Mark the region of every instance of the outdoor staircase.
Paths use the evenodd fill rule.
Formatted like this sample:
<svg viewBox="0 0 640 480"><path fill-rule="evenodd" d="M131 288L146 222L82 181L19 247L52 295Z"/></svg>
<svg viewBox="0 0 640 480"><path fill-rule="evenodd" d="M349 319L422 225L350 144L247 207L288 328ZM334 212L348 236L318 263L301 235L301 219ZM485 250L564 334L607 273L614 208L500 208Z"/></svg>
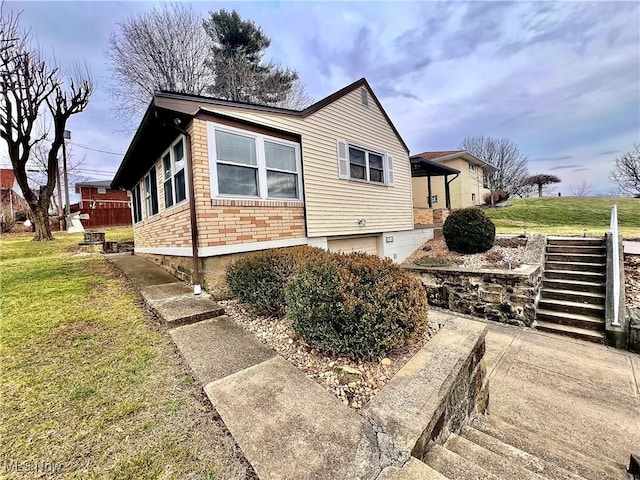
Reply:
<svg viewBox="0 0 640 480"><path fill-rule="evenodd" d="M545 266L543 275L541 295L537 308L535 329L598 343L604 343L606 276L606 247L603 238L577 238L549 237L547 241Z"/></svg>
<svg viewBox="0 0 640 480"><path fill-rule="evenodd" d="M485 419L475 419L470 426L463 427L459 434L451 434L444 445L434 445L427 453L423 461L447 479L456 480L588 480L622 479L626 477L624 470L608 459L591 459L565 445L544 442L530 443L523 441L518 432L510 428L503 430L491 424L490 416Z"/></svg>

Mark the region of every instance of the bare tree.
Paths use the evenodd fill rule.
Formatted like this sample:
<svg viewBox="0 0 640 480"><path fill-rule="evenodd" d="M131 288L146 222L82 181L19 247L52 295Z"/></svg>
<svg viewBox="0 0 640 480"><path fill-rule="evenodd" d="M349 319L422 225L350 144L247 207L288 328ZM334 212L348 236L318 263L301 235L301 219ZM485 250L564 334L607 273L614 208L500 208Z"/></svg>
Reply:
<svg viewBox="0 0 640 480"><path fill-rule="evenodd" d="M526 186L537 186L538 190L538 196L542 198L543 187L554 183L560 183L561 179L555 175L547 174L538 174L527 177L522 183Z"/></svg>
<svg viewBox="0 0 640 480"><path fill-rule="evenodd" d="M299 78L292 85L285 99L275 105L275 106L294 110L302 110L314 103L313 99L309 96L302 82Z"/></svg>
<svg viewBox="0 0 640 480"><path fill-rule="evenodd" d="M36 231L34 240L53 240L48 214L51 196L55 187L59 151L64 141L64 132L67 120L73 115L84 110L93 91L93 86L87 70L76 66L68 77L68 89L64 88L64 74L56 67L50 67L40 52L32 47L30 32L21 30L19 23L19 14L0 11L0 32L0 78L0 137L5 140L16 179L30 208ZM50 115L53 134L46 159L46 183L34 189L28 184L27 167L33 147L46 139L43 133L38 135L33 128L41 115Z"/></svg>
<svg viewBox="0 0 640 480"><path fill-rule="evenodd" d="M466 137L462 142L460 147L496 168L495 173L485 174L485 184L492 193L499 190L505 191L509 197L526 195L528 187L522 183L528 175L527 157L520 152L517 145L507 139L497 139L490 137L481 136L479 137Z"/></svg>
<svg viewBox="0 0 640 480"><path fill-rule="evenodd" d="M118 30L110 35L110 47L106 54L113 77L109 89L114 101L114 109L121 120L131 127L134 121L143 113L155 91L162 90L174 91L179 93L202 94L213 81L214 76L205 62L210 54L210 40L202 26L202 21L190 6L178 3L170 3L129 18L119 25Z"/></svg>
<svg viewBox="0 0 640 480"><path fill-rule="evenodd" d="M582 197L589 196L592 191L594 187L592 183L583 180L580 184L570 186L570 190L573 195L577 197Z"/></svg>
<svg viewBox="0 0 640 480"><path fill-rule="evenodd" d="M615 162L615 166L610 174L610 179L625 193L637 196L640 195L640 144L636 144L632 150L617 158Z"/></svg>

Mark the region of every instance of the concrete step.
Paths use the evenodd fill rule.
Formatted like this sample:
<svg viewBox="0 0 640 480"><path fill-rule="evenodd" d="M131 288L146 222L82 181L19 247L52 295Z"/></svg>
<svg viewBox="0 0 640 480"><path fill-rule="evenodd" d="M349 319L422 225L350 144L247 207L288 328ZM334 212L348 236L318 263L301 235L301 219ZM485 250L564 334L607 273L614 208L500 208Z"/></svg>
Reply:
<svg viewBox="0 0 640 480"><path fill-rule="evenodd" d="M432 468L414 457L410 457L409 461L401 467L391 466L384 469L376 479L377 480L450 480Z"/></svg>
<svg viewBox="0 0 640 480"><path fill-rule="evenodd" d="M473 421L472 427L485 434L490 436L503 443L509 445L540 459L549 464L554 464L562 470L570 471L574 476L554 477L546 472L544 474L550 478L558 478L570 480L578 480L582 478L590 480L621 480L626 479L624 466L606 457L593 457L576 450L572 445L554 440L552 435L545 435L541 437L539 432L533 432L521 426L512 424L506 421L499 416L489 416L484 419Z"/></svg>
<svg viewBox="0 0 640 480"><path fill-rule="evenodd" d="M554 270L584 271L598 273L605 273L606 267L606 263L591 263L575 262L553 261L547 261L545 264L545 269Z"/></svg>
<svg viewBox="0 0 640 480"><path fill-rule="evenodd" d="M601 283L605 283L605 275L602 273L595 273L584 271L556 270L549 270L545 269L544 273L544 277L549 279L568 280L573 280L590 282Z"/></svg>
<svg viewBox="0 0 640 480"><path fill-rule="evenodd" d="M441 445L435 444L427 453L424 459L425 463L448 478L454 480L500 480L500 478L489 472L478 465L457 454Z"/></svg>
<svg viewBox="0 0 640 480"><path fill-rule="evenodd" d="M547 245L559 245L590 246L604 246L604 239L600 237L547 237Z"/></svg>
<svg viewBox="0 0 640 480"><path fill-rule="evenodd" d="M602 344L604 343L604 333L595 330L582 328L536 320L535 327L537 330L560 335L568 336L572 338Z"/></svg>
<svg viewBox="0 0 640 480"><path fill-rule="evenodd" d="M554 253L546 253L546 261L568 262L589 263L606 263L606 256L603 254L590 254L578 253L574 254Z"/></svg>
<svg viewBox="0 0 640 480"><path fill-rule="evenodd" d="M603 294L605 291L605 284L601 282L586 281L568 280L555 279L543 278L543 288L546 288L558 290L568 290L578 292L587 292Z"/></svg>
<svg viewBox="0 0 640 480"><path fill-rule="evenodd" d="M604 306L606 297L607 296L603 293L584 292L558 289L544 288L541 291L541 298L548 299L571 301L569 302L587 303L595 305L600 305Z"/></svg>
<svg viewBox="0 0 640 480"><path fill-rule="evenodd" d="M605 309L604 305L596 305L589 303L545 298L543 293L542 297L538 303L538 309L542 310L567 313L571 314L584 315L588 317L595 317L600 319L604 319Z"/></svg>
<svg viewBox="0 0 640 480"><path fill-rule="evenodd" d="M168 326L173 327L190 324L218 317L225 313L224 308L205 294L197 295L189 293L179 295L171 296L167 298L150 299L148 294L143 294L148 304L151 308Z"/></svg>
<svg viewBox="0 0 640 480"><path fill-rule="evenodd" d="M467 426L462 429L461 435L468 440L499 456L503 462L505 461L512 464L519 465L530 471L550 480L584 480L584 478L576 474L570 472L551 462L549 462L498 439L471 426Z"/></svg>
<svg viewBox="0 0 640 480"><path fill-rule="evenodd" d="M584 246L562 245L547 245L546 250L547 254L589 254L602 255L606 254L606 250L605 246Z"/></svg>
<svg viewBox="0 0 640 480"><path fill-rule="evenodd" d="M604 316L592 316L573 313L561 312L539 308L536 313L536 319L541 321L591 330L602 331L604 330Z"/></svg>
<svg viewBox="0 0 640 480"><path fill-rule="evenodd" d="M527 469L519 462L515 462L511 459L505 458L459 435L452 434L447 441L446 448L450 450L469 461L481 467L488 472L493 474L501 479L538 480L544 480L544 477Z"/></svg>

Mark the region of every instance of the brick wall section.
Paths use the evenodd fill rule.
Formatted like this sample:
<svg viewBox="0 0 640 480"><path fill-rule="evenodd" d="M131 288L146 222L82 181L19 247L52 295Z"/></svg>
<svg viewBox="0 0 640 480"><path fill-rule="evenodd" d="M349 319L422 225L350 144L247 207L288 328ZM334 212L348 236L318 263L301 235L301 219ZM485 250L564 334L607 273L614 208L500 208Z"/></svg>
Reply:
<svg viewBox="0 0 640 480"><path fill-rule="evenodd" d="M251 200L212 199L210 194L209 165L206 120L196 119L187 127L192 139L192 156L194 175L195 197L199 236L199 247L213 247L262 241L281 240L305 237L304 212L303 202L295 202ZM188 202L173 207L167 210L164 209L164 201L163 172L159 161L155 167L157 180L160 214L134 225L134 235L136 248L149 248L189 247L191 243L190 219Z"/></svg>
<svg viewBox="0 0 640 480"><path fill-rule="evenodd" d="M206 121L195 118L189 128L192 138L193 163L196 192L196 206L200 243L200 247L217 246L305 237L303 202L217 199L212 199L210 194L209 165Z"/></svg>

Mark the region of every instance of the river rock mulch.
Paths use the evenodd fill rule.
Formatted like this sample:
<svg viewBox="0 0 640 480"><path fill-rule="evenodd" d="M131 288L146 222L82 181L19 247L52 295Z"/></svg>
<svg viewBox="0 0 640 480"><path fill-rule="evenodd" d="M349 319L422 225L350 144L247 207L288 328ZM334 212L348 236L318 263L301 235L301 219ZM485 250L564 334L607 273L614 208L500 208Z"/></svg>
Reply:
<svg viewBox="0 0 640 480"><path fill-rule="evenodd" d="M476 254L462 254L451 251L447 248L444 238L440 236L429 240L405 260L404 264L415 264L429 266L458 266L463 268L482 269L515 269L522 265L526 243L526 238L512 237L497 238L492 248L485 252Z"/></svg>
<svg viewBox="0 0 640 480"><path fill-rule="evenodd" d="M371 399L395 374L416 353L436 334L441 325L430 320L424 334L413 339L403 347L390 352L383 358L365 361L352 360L346 357L325 354L317 349L311 347L295 334L287 317L280 319L253 314L250 308L233 300L218 302L226 309L226 314L243 328L252 333L264 343L301 370L308 376L340 399L342 403L358 410Z"/></svg>
<svg viewBox="0 0 640 480"><path fill-rule="evenodd" d="M625 284L626 304L628 308L640 308L640 255L633 255L628 254L624 255L625 275Z"/></svg>

